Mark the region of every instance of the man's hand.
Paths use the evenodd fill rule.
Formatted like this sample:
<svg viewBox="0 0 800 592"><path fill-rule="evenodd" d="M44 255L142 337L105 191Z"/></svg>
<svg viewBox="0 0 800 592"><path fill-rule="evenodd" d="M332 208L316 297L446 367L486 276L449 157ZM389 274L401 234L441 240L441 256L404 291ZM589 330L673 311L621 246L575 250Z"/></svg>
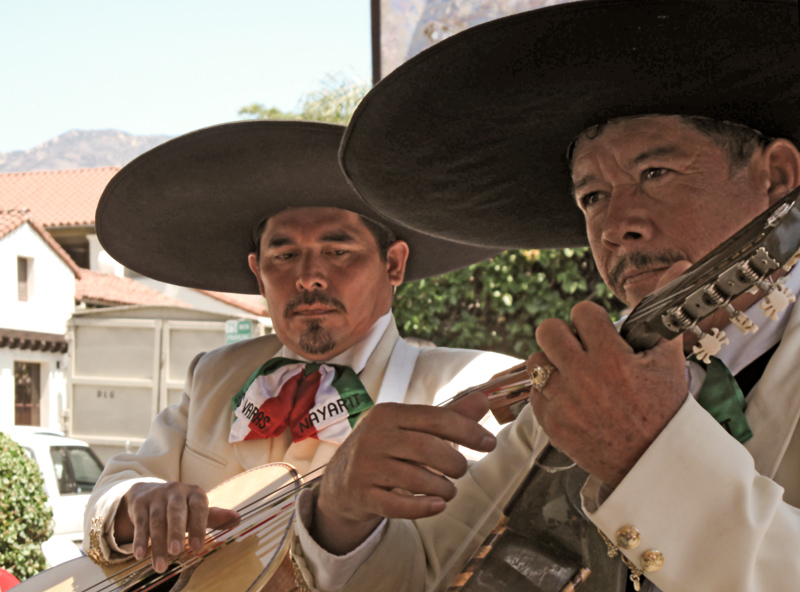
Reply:
<svg viewBox="0 0 800 592"><path fill-rule="evenodd" d="M346 554L364 541L384 517L415 519L433 515L443 511L447 502L454 497L456 490L451 480L464 475L467 469L467 461L450 443L485 452L494 448L496 438L476 422L488 411L488 399L481 393L475 393L446 408L415 405L385 404L374 407L339 449L328 465L319 490L311 534L322 547L335 554Z"/></svg>
<svg viewBox="0 0 800 592"><path fill-rule="evenodd" d="M118 544L133 542L135 559L141 559L146 555L149 538L152 549L152 565L157 572L162 573L167 569L167 555L176 555L183 551L187 532L191 549L197 553L203 546L206 528L218 528L238 518L238 511L219 508L209 508L206 493L199 487L176 482L164 483L137 483L124 496L117 511L115 522L115 538Z"/></svg>
<svg viewBox="0 0 800 592"><path fill-rule="evenodd" d="M612 487L616 487L660 433L682 405L688 392L685 377L682 339L662 340L651 350L636 353L619 335L605 311L595 303L583 302L573 307L571 315L572 328L561 320L549 319L541 324L536 331L536 339L543 351L532 355L527 362L529 371L536 365L552 364L556 367L542 391L531 389L531 401L536 417L553 444L572 458L579 466ZM680 274L689 264L676 264L662 279L660 286Z"/></svg>

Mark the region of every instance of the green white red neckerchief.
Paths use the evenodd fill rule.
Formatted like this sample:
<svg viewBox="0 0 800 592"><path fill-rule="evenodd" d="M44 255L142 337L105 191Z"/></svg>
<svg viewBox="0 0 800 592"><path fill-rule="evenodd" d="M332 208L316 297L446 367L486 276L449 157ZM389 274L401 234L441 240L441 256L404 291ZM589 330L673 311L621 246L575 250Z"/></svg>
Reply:
<svg viewBox="0 0 800 592"><path fill-rule="evenodd" d="M277 437L289 426L294 443L310 437L339 444L348 436L360 414L371 407L373 403L355 372L350 367L334 364L305 363L285 358L273 358L260 367L233 398L234 419L228 441L233 443L254 439Z"/></svg>

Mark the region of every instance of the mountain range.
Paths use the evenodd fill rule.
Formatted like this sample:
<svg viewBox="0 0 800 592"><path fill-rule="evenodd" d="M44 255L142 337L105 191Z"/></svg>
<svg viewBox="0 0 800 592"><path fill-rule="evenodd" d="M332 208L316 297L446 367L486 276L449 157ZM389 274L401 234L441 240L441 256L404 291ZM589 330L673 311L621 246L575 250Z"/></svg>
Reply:
<svg viewBox="0 0 800 592"><path fill-rule="evenodd" d="M0 153L0 173L13 172L74 169L113 166L123 166L138 155L167 140L171 136L159 135L138 136L115 130L97 130L91 131L71 130L28 150Z"/></svg>

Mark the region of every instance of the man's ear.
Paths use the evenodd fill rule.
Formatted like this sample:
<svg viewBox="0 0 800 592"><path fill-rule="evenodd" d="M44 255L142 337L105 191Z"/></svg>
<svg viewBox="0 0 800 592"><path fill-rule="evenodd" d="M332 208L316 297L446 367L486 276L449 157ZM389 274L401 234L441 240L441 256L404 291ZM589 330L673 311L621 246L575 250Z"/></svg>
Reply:
<svg viewBox="0 0 800 592"><path fill-rule="evenodd" d="M256 254L251 252L248 256L248 264L252 272L255 276L257 280L259 287L259 291L262 297L266 298L264 286L261 275L260 276L259 262L256 256Z"/></svg>
<svg viewBox="0 0 800 592"><path fill-rule="evenodd" d="M397 240L388 247L387 252L387 270L390 284L396 287L402 283L405 273L406 265L409 254L409 246L405 241Z"/></svg>
<svg viewBox="0 0 800 592"><path fill-rule="evenodd" d="M763 150L762 155L768 171L768 194L772 205L800 184L800 152L792 142L786 139L781 138L771 141Z"/></svg>

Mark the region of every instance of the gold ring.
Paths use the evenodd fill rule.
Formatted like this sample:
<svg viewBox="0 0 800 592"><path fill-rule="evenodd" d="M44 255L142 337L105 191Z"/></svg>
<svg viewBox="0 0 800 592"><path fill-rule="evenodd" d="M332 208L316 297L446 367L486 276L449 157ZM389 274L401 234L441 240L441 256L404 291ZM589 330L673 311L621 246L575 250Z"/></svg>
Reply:
<svg viewBox="0 0 800 592"><path fill-rule="evenodd" d="M558 369L549 363L542 366L536 364L530 372L531 383L534 388L541 393L546 386L549 379L552 373Z"/></svg>

